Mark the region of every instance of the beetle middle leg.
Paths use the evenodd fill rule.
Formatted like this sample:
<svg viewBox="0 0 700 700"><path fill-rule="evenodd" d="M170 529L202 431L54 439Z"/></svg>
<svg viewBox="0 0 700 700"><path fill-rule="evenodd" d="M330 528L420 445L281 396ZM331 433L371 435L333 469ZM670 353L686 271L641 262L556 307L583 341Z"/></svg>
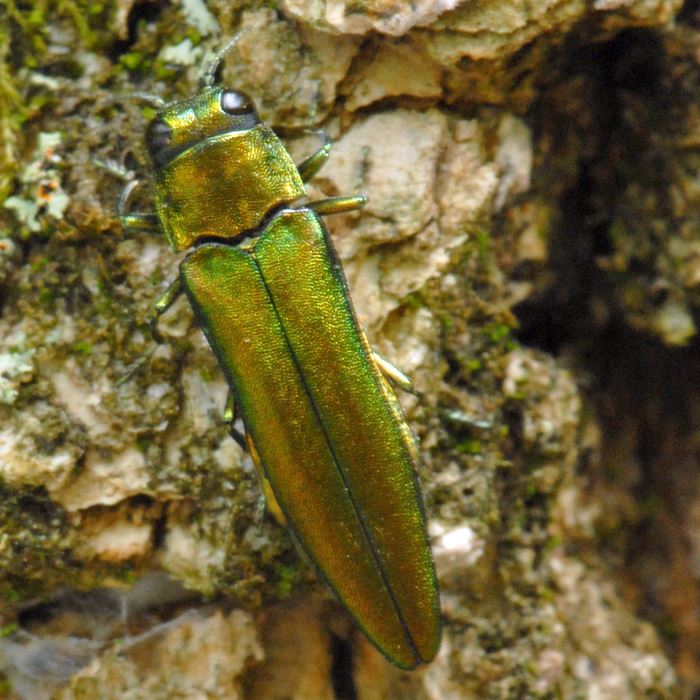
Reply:
<svg viewBox="0 0 700 700"><path fill-rule="evenodd" d="M368 199L365 195L354 195L350 196L345 196L333 197L308 203L305 207L314 211L320 215L327 215L344 213L356 210L362 208L367 203Z"/></svg>
<svg viewBox="0 0 700 700"><path fill-rule="evenodd" d="M368 201L366 196L362 195L334 197L309 203L305 205L320 215L325 215L349 212L363 207ZM297 168L303 182L308 182L318 173L328 160L332 143L327 133L323 130L319 132L324 141L323 145L315 152L300 164Z"/></svg>
<svg viewBox="0 0 700 700"><path fill-rule="evenodd" d="M161 298L157 301L154 314L149 321L149 326L151 335L154 342L154 346L132 365L116 382L117 386L124 384L137 372L146 364L149 362L156 350L158 345L164 343L164 339L160 333L158 326L158 322L160 318L173 304L183 291L183 285L179 275L170 285Z"/></svg>
<svg viewBox="0 0 700 700"><path fill-rule="evenodd" d="M179 296L183 293L184 289L181 277L178 275L169 286L161 298L156 302L154 314L150 320L149 325L152 338L158 344L162 344L164 340L158 328L158 323L161 316L172 306Z"/></svg>

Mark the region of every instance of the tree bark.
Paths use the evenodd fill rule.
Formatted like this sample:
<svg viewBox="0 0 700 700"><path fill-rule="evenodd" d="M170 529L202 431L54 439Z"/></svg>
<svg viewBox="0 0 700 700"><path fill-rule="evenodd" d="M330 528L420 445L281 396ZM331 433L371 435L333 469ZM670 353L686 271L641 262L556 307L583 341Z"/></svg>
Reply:
<svg viewBox="0 0 700 700"><path fill-rule="evenodd" d="M48 1L31 7L5 0L0 28L0 128L2 132L0 272L0 586L5 637L0 637L0 661L9 694L22 698L433 698L688 698L700 685L700 483L698 472L700 249L698 222L700 8L677 0L415 0L331 0L132 2ZM221 65L221 81L249 93L264 119L284 137L297 163L318 146L314 129L326 129L334 142L330 160L308 188L310 199L366 192L370 202L361 212L331 218L328 225L346 271L356 309L374 348L413 378L419 396L400 396L423 451L422 481L441 590L445 630L441 652L430 666L410 674L396 670L371 647L296 552L286 532L259 512L260 490L250 458L230 438L221 420L226 384L185 300L179 300L160 322L167 342L153 351L147 321L180 262L161 237L121 231L114 208L125 177L141 181L128 206L147 211L153 202L142 133L155 112L143 92L169 101L191 96L214 54L241 28L246 29Z"/></svg>

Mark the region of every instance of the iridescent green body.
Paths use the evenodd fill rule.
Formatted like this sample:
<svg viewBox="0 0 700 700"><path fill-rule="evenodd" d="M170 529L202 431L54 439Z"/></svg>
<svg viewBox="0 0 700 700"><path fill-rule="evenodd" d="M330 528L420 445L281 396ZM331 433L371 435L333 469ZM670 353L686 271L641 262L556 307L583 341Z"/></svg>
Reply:
<svg viewBox="0 0 700 700"><path fill-rule="evenodd" d="M175 250L193 248L181 264L178 287L186 292L227 379L272 511L291 529L306 554L371 641L391 661L404 669L433 660L440 640L438 591L416 475L417 447L392 388L379 367L352 308L343 273L321 218L312 207L289 208L304 192L302 179L283 145L269 128L263 125L243 95L215 88L163 110L150 127L149 144L154 161L158 220ZM233 104L239 111L228 114L229 126L219 113ZM162 313L178 291L158 308Z"/></svg>

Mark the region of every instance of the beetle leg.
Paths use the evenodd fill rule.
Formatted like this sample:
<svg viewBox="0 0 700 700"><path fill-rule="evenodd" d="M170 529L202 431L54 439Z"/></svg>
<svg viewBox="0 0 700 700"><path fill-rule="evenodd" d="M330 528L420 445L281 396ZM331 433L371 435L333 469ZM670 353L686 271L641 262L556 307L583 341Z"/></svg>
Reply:
<svg viewBox="0 0 700 700"><path fill-rule="evenodd" d="M117 200L116 212L123 229L147 233L160 233L161 231L157 215L153 213L127 213L127 202L132 192L140 182L134 177L134 173L121 164L111 160L102 160L94 159L95 164L112 175L126 182Z"/></svg>
<svg viewBox="0 0 700 700"><path fill-rule="evenodd" d="M421 394L416 391L410 378L376 352L372 351L373 357L381 373L381 381L384 387L386 397L397 415L404 416L396 391L396 386L422 400ZM403 422L401 429L404 444L411 455L414 466L414 473L417 473L415 465L420 462L420 455L418 441L412 429L407 423Z"/></svg>
<svg viewBox="0 0 700 700"><path fill-rule="evenodd" d="M236 401L233 393L230 389L227 396L223 414L223 422L229 426L229 433L236 443L245 451L247 450L246 438L234 425L236 418L237 410Z"/></svg>
<svg viewBox="0 0 700 700"><path fill-rule="evenodd" d="M241 449L246 450L247 446L245 438L243 434L231 423L229 425L229 433L233 440L238 444Z"/></svg>
<svg viewBox="0 0 700 700"><path fill-rule="evenodd" d="M260 480L266 506L277 522L285 528L287 525L287 521L285 516L278 503L266 474L258 452L248 431L246 431L245 438L247 446Z"/></svg>
<svg viewBox="0 0 700 700"><path fill-rule="evenodd" d="M230 435L243 449L248 451L251 456L262 486L263 496L259 507L257 520L261 524L267 508L282 526L286 526L286 519L277 501L267 478L258 453L251 437L247 430L243 436L234 426L235 418L237 411L236 400L233 392L229 391L227 397L223 416L224 420L229 426Z"/></svg>
<svg viewBox="0 0 700 700"><path fill-rule="evenodd" d="M119 386L130 380L133 375L149 362L156 350L158 344L162 344L164 340L158 329L158 322L163 313L165 313L183 291L182 281L179 275L170 285L164 294L157 302L155 308L155 312L149 322L150 331L153 340L156 344L131 366L124 375L117 380L116 385Z"/></svg>
<svg viewBox="0 0 700 700"><path fill-rule="evenodd" d="M255 517L255 521L259 535L263 534L262 533L262 528L264 523L264 519L267 512L267 504L266 499L263 493L260 493L257 500Z"/></svg>
<svg viewBox="0 0 700 700"><path fill-rule="evenodd" d="M134 173L121 163L110 159L101 160L103 159L93 158L92 162L97 166L111 175L121 180L126 183L129 183L135 179Z"/></svg>
<svg viewBox="0 0 700 700"><path fill-rule="evenodd" d="M139 184L139 180L133 179L125 185L117 201L117 215L121 224L124 229L148 233L158 233L161 231L157 215L153 213L127 213L127 202L132 192Z"/></svg>
<svg viewBox="0 0 700 700"><path fill-rule="evenodd" d="M415 389L412 380L404 373L374 350L373 353L374 359L385 378L389 380L394 385L408 393L415 394Z"/></svg>
<svg viewBox="0 0 700 700"><path fill-rule="evenodd" d="M329 136L325 131L321 130L319 133L322 137L324 141L323 145L315 152L301 163L297 168L303 182L306 183L316 175L325 164L329 157L331 146L331 142Z"/></svg>
<svg viewBox="0 0 700 700"><path fill-rule="evenodd" d="M184 290L181 277L178 275L155 305L155 312L149 323L152 337L157 344L162 344L164 340L158 329L158 323L160 318L172 305Z"/></svg>
<svg viewBox="0 0 700 700"><path fill-rule="evenodd" d="M256 518L257 522L261 526L267 508L282 526L286 526L286 519L278 504L264 470L259 455L250 435L246 430L244 436L234 425L237 409L235 395L229 390L227 397L223 416L224 420L229 426L230 435L241 448L248 451L253 461L261 483L263 494L257 509L258 513Z"/></svg>
<svg viewBox="0 0 700 700"><path fill-rule="evenodd" d="M127 382L151 360L157 346L153 346L150 350L145 353L127 369L127 371L116 380L115 385L120 386Z"/></svg>
<svg viewBox="0 0 700 700"><path fill-rule="evenodd" d="M231 425L235 420L235 400L232 392L229 390L227 396L223 414L223 423Z"/></svg>
<svg viewBox="0 0 700 700"><path fill-rule="evenodd" d="M154 94L141 91L136 91L129 95L132 99L136 99L145 102L158 110L164 109L162 108L166 106L166 101L161 96Z"/></svg>
<svg viewBox="0 0 700 700"><path fill-rule="evenodd" d="M157 215L152 213L131 213L119 216L119 220L123 228L130 231L135 231L145 233L160 233L161 231L158 221Z"/></svg>
<svg viewBox="0 0 700 700"><path fill-rule="evenodd" d="M344 213L362 208L367 203L368 199L365 195L348 196L334 197L313 202L306 204L305 207L314 211L320 215L326 215Z"/></svg>

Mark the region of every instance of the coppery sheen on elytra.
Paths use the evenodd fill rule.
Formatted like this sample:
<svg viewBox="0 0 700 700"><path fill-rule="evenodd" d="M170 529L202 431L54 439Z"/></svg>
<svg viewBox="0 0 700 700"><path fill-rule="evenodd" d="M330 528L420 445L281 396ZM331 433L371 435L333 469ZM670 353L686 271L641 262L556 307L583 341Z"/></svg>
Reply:
<svg viewBox="0 0 700 700"><path fill-rule="evenodd" d="M180 266L181 279L198 318L234 394L272 511L287 524L316 568L371 641L395 665L409 669L433 659L439 646L440 628L438 590L416 475L417 447L391 387L379 370L352 308L345 279L321 217L308 208L284 208L304 196L303 183L287 151L269 127L260 124L255 113L227 115L220 107L221 88L213 88L187 101L169 106L156 118L171 130L171 138L154 155L157 211L161 227L175 251L195 247Z"/></svg>

